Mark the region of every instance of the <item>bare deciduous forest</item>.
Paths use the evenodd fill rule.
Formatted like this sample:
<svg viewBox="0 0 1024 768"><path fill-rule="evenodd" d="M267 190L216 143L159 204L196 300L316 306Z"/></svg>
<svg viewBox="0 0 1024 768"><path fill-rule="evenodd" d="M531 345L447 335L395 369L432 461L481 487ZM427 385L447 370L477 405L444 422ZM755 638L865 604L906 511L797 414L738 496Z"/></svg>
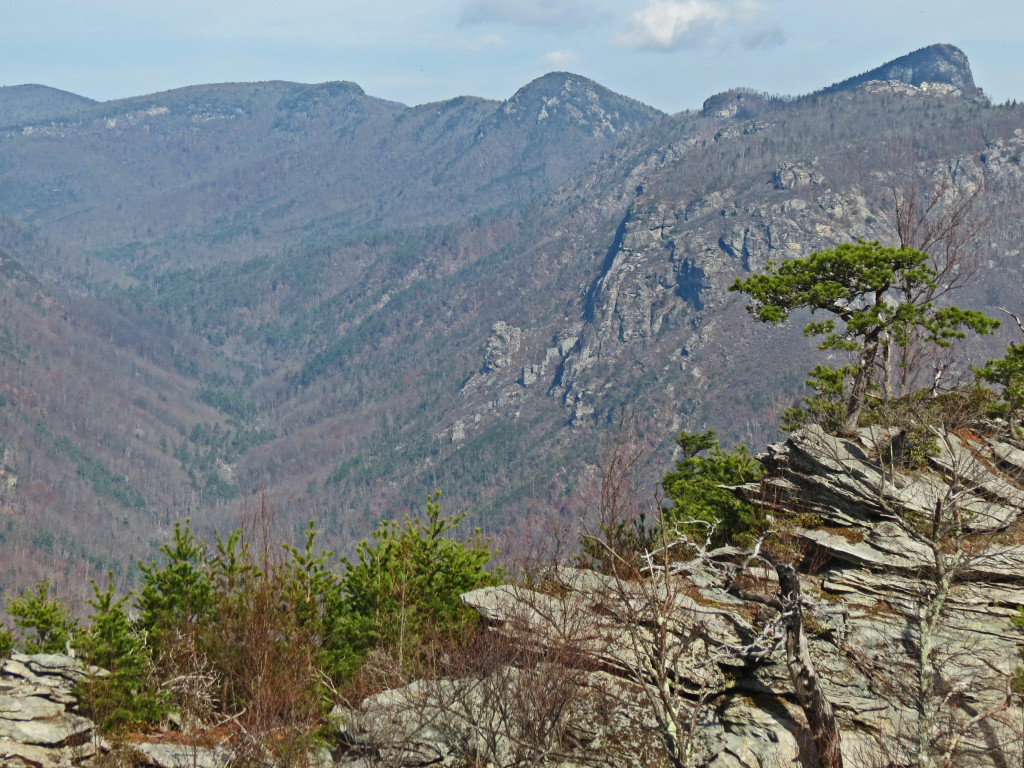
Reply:
<svg viewBox="0 0 1024 768"><path fill-rule="evenodd" d="M641 416L652 486L674 460L672 438L680 429L716 429L724 445L743 443L757 450L776 436L779 412L799 400L813 347L795 327L765 328L748 323L729 283L776 260L857 239L899 241L893 189L950 179L976 189L988 215L979 278L956 301L988 312L1020 305L1021 110L1014 104L990 105L976 89L857 86L788 99L734 91L709 99L704 111L665 115L577 76L540 77L503 103L467 98L410 108L372 98L353 83L206 85L99 105L35 85L0 89L0 308L0 546L8 563L0 587L14 591L47 576L82 609L88 578L113 570L121 587L138 584L137 558L149 558L186 517L200 532L231 529L262 492L274 502L284 537L295 539L312 518L330 545L346 552L381 520L415 511L434 488L508 552L530 532L580 518L596 495L598 445L627 406ZM1008 335L997 335L968 346L957 370L980 364L1006 346Z"/></svg>

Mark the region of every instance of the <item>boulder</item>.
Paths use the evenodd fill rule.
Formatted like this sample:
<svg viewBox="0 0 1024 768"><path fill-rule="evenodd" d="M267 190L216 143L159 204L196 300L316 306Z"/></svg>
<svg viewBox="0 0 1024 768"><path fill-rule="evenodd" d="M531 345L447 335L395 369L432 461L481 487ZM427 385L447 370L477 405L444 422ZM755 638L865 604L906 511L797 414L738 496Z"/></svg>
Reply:
<svg viewBox="0 0 1024 768"><path fill-rule="evenodd" d="M89 674L106 675L105 671L86 667L80 662L68 656L53 654L24 655L15 653L0 664L0 765L49 767L81 762L97 754L101 746L92 721L73 711L76 700L72 690L77 682Z"/></svg>
<svg viewBox="0 0 1024 768"><path fill-rule="evenodd" d="M160 768L223 768L231 763L232 755L231 751L223 748L212 748L186 744L141 742L131 745L130 751L134 752L146 764Z"/></svg>

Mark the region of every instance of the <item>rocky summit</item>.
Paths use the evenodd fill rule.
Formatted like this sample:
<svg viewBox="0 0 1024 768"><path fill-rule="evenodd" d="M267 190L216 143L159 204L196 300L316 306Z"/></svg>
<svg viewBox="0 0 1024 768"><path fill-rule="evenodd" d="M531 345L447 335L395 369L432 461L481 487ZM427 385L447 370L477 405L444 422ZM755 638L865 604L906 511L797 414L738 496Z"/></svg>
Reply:
<svg viewBox="0 0 1024 768"><path fill-rule="evenodd" d="M944 90L935 86L947 86L946 92L959 94L975 98L984 97L980 90L975 84L967 57L959 48L946 44L937 44L922 48L900 57L869 71L847 79L823 89L820 93L827 93L850 89L870 83L894 83L921 89Z"/></svg>

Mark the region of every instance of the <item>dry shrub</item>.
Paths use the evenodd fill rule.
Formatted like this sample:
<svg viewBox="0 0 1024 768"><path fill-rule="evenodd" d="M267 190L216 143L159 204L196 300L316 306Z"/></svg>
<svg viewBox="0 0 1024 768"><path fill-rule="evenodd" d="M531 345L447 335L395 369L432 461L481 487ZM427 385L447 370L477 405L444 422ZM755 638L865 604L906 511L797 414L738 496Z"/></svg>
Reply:
<svg viewBox="0 0 1024 768"><path fill-rule="evenodd" d="M202 644L217 674L220 703L238 725L241 751L261 760L268 750L280 765L297 765L305 758L326 706L321 668L322 655L318 628L302 605L302 591L296 589L295 572L274 546L274 511L262 497L258 508L240 527L235 536L219 545L218 583L214 599L214 619Z"/></svg>

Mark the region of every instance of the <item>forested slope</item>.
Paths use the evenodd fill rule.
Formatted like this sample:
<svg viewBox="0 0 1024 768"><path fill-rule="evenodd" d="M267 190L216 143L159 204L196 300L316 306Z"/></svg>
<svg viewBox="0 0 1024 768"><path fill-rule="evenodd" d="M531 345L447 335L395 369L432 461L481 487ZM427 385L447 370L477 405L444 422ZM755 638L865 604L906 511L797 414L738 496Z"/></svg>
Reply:
<svg viewBox="0 0 1024 768"><path fill-rule="evenodd" d="M99 105L0 90L0 247L5 248L0 386L8 485L2 493L4 547L28 563L6 578L21 585L44 569L71 575L114 565L129 580L134 559L167 538L169 523L191 515L200 527L228 527L244 502L264 488L288 531L315 517L331 543L342 547L365 536L375 518L418 508L425 493L441 487L449 503L495 534L590 507L599 443L626 406L641 416L656 478L672 460L671 438L681 428L716 427L724 439L758 446L773 436L778 410L798 397L813 345L792 328L768 329L749 322L728 284L767 262L860 238L894 241L893 189L984 186L980 204L991 216L981 247L982 274L956 301L981 309L1021 303L1022 108L989 105L975 93L966 60L935 89L896 80L852 85L827 93L785 100L736 91L710 99L704 111L666 116L573 74L548 74L501 103L468 97L411 108L373 98L351 83L206 85ZM977 364L1006 344L1005 336L968 350ZM917 52L948 60L948 50Z"/></svg>

